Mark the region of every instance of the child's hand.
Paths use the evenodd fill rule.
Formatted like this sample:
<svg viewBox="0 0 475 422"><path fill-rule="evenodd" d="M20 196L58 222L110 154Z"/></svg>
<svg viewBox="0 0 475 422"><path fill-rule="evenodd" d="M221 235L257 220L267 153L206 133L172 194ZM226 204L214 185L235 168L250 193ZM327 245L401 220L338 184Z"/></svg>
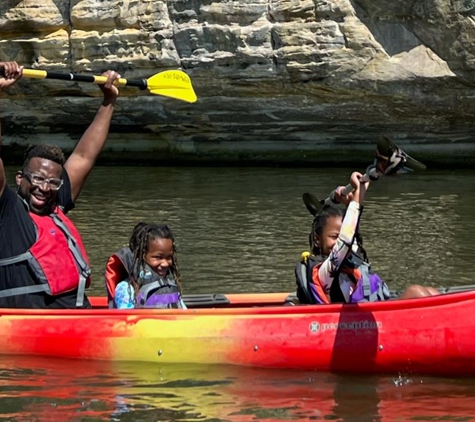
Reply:
<svg viewBox="0 0 475 422"><path fill-rule="evenodd" d="M361 189L362 188L367 189L369 185L369 181L366 181L362 182L363 176L361 173L357 172L352 172L350 180L351 184L355 190L359 188Z"/></svg>
<svg viewBox="0 0 475 422"><path fill-rule="evenodd" d="M363 203L365 194L367 189L369 186L369 181L363 181L362 183L363 176L361 173L357 172L353 172L350 179L351 183L351 184L355 190L353 194L353 200L361 204Z"/></svg>
<svg viewBox="0 0 475 422"><path fill-rule="evenodd" d="M344 205L348 206L351 201L353 200L354 196L353 192L351 192L347 194L343 194L344 186L338 186L335 190L335 201Z"/></svg>

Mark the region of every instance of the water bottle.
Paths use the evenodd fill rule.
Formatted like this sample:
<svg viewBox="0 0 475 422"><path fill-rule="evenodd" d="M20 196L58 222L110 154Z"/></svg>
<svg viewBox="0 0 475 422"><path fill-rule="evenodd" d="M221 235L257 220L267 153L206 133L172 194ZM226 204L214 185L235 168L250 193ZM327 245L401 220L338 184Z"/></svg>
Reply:
<svg viewBox="0 0 475 422"><path fill-rule="evenodd" d="M133 309L135 306L135 293L133 288L128 281L122 281L116 286L115 293L115 302L117 309Z"/></svg>

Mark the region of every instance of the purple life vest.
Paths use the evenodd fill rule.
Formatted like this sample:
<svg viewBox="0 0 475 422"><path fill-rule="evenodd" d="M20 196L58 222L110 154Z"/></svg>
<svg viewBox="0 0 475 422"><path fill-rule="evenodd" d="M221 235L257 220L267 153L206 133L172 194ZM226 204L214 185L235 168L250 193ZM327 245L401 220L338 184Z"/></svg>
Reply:
<svg viewBox="0 0 475 422"><path fill-rule="evenodd" d="M136 299L136 307L149 308L181 308L180 291L178 286L172 275L168 273L165 279L161 277L147 265L145 263L145 267L140 271L138 279L140 287Z"/></svg>

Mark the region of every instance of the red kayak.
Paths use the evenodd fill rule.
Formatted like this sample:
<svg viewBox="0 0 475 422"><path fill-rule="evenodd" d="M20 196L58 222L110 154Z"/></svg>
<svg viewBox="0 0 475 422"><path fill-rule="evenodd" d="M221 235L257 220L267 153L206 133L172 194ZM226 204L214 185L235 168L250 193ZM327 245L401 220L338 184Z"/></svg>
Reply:
<svg viewBox="0 0 475 422"><path fill-rule="evenodd" d="M357 304L307 305L291 305L293 299L286 293L258 294L204 295L184 296L189 309L166 310L150 309L119 310L107 309L106 298L92 298L93 310L40 310L2 309L0 321L0 351L6 355L26 355L114 361L144 361L162 363L230 364L247 366L361 373L421 373L433 375L475 375L475 316L471 312L475 304L475 290L451 292L475 287L471 286L457 289L448 289L448 293L426 298Z"/></svg>

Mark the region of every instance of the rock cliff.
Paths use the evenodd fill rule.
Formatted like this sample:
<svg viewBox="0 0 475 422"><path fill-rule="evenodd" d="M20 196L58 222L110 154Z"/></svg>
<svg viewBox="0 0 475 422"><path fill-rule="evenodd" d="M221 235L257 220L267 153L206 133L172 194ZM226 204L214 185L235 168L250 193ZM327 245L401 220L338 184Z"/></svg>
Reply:
<svg viewBox="0 0 475 422"><path fill-rule="evenodd" d="M421 159L434 164L473 164L475 160L474 126L475 0L290 0L41 0L3 0L0 4L0 60L15 60L29 68L97 74L109 68L117 70L126 78L146 78L165 69L181 68L191 76L199 102L190 104L123 87L103 160L118 160L230 162L351 162L366 160L377 136L382 133L393 137L401 146ZM70 150L91 120L100 102L98 89L93 84L23 79L0 102L6 143L12 151L28 143L54 142Z"/></svg>

